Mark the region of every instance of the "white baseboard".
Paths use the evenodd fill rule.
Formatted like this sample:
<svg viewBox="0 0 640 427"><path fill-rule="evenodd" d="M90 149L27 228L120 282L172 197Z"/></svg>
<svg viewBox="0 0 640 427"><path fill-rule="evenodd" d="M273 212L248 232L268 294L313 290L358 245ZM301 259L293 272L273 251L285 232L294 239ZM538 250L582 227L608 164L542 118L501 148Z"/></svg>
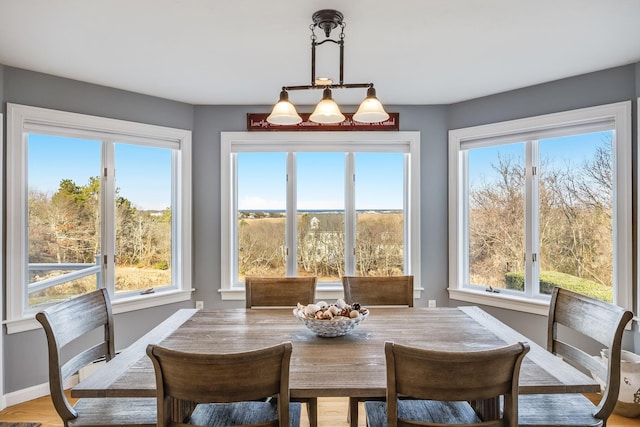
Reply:
<svg viewBox="0 0 640 427"><path fill-rule="evenodd" d="M4 399L7 406L11 406L31 400L44 396L49 395L49 386L47 382L42 384L30 387L6 394L4 395Z"/></svg>
<svg viewBox="0 0 640 427"><path fill-rule="evenodd" d="M0 404L3 409L7 407L22 403L45 396L50 395L49 385L50 384L46 383L26 388L0 396ZM78 383L78 376L73 374L65 384L65 389L73 386Z"/></svg>

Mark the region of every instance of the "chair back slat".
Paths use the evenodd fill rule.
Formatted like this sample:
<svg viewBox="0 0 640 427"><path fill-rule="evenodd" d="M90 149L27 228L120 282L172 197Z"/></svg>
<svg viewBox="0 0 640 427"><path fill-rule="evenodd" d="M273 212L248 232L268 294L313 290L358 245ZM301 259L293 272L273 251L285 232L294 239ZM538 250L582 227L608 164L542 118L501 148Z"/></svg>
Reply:
<svg viewBox="0 0 640 427"><path fill-rule="evenodd" d="M113 318L108 294L105 289L99 289L50 307L36 314L36 318L41 324L45 332L48 347L49 381L50 393L55 409L66 425L67 421L77 418L78 414L68 400L64 392L64 382L82 367L97 359L102 358L108 361L115 356L113 324ZM100 328L104 329L102 334L97 339L90 332ZM73 346L67 345L73 342ZM69 349L73 349L73 355Z"/></svg>
<svg viewBox="0 0 640 427"><path fill-rule="evenodd" d="M598 372L600 376L605 382L605 386L599 402L594 412L594 416L605 421L610 416L617 402L620 386L621 352L623 331L627 324L633 317L633 313L621 307L605 302L571 291L556 287L552 293L548 323L548 334L547 349L586 371ZM558 325L562 325L570 330L575 331L600 343L608 350L608 357L606 366L600 364L588 353L563 339L559 336Z"/></svg>
<svg viewBox="0 0 640 427"><path fill-rule="evenodd" d="M434 350L405 346L388 342L384 344L387 370L387 400L389 425L402 424L398 417L397 397L401 396L424 400L447 401L451 402L483 400L504 397L504 417L494 425L499 426L517 427L517 408L519 375L521 363L529 349L528 343L518 343L499 348L472 352L455 352ZM442 424L424 423L420 425L436 426ZM482 426L487 424L472 424Z"/></svg>
<svg viewBox="0 0 640 427"><path fill-rule="evenodd" d="M342 280L345 300L350 303L357 302L363 305L369 306L386 305L393 305L413 307L414 303L413 290L413 276L343 276Z"/></svg>
<svg viewBox="0 0 640 427"><path fill-rule="evenodd" d="M245 277L246 301L246 308L259 307L294 307L299 303L304 305L312 303L315 299L316 277Z"/></svg>
<svg viewBox="0 0 640 427"><path fill-rule="evenodd" d="M460 352L438 351L395 345L391 356L394 360L397 393L420 399L453 401L486 399L511 392L513 384L513 372L519 360L518 356L523 354L523 345L515 344L505 349L495 349L482 351Z"/></svg>
<svg viewBox="0 0 640 427"><path fill-rule="evenodd" d="M268 397L277 396L280 425L289 427L289 369L292 347L290 341L278 345L241 353L209 354L189 353L173 350L156 345L148 345L147 353L153 363L156 376L156 388L158 396L158 425L163 426L182 421L172 419L169 402L176 399L197 404L206 403L226 403L261 400Z"/></svg>
<svg viewBox="0 0 640 427"><path fill-rule="evenodd" d="M101 342L69 359L69 360L62 365L61 372L63 381L65 381L80 370L82 368L104 357L108 352L108 344L105 342Z"/></svg>
<svg viewBox="0 0 640 427"><path fill-rule="evenodd" d="M56 337L57 342L60 347L64 347L69 343L95 329L101 327L110 323L109 318L111 314L109 304L109 310L105 309L108 299L108 293L103 288L54 305L45 310L52 330Z"/></svg>
<svg viewBox="0 0 640 427"><path fill-rule="evenodd" d="M607 374L607 367L597 359L590 354L578 348L561 341L556 341L554 344L554 353L559 356L562 356L565 361L580 369L585 372L591 372L597 374L599 378L606 378Z"/></svg>
<svg viewBox="0 0 640 427"><path fill-rule="evenodd" d="M597 341L608 348L612 343L615 337L616 329L609 326L615 325L619 322L625 310L615 305L591 298L581 294L557 287L558 293L554 307L554 312L552 317L554 322L565 326Z"/></svg>

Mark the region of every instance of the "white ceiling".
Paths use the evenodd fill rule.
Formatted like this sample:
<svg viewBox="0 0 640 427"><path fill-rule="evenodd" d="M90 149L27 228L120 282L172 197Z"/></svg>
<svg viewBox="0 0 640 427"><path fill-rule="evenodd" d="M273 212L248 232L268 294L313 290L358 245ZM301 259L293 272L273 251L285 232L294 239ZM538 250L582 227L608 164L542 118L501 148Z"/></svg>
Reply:
<svg viewBox="0 0 640 427"><path fill-rule="evenodd" d="M380 99L384 104L436 104L451 103L640 61L640 0L226 0L0 0L0 64L22 68L194 104L273 104L282 85L310 84L310 28L312 12L330 7L345 14L345 83L374 82ZM322 67L332 64L337 75L337 50L325 46L318 49L318 71L322 76ZM337 102L359 103L365 90L348 89L333 92ZM290 98L296 103L315 103L318 91L290 92Z"/></svg>

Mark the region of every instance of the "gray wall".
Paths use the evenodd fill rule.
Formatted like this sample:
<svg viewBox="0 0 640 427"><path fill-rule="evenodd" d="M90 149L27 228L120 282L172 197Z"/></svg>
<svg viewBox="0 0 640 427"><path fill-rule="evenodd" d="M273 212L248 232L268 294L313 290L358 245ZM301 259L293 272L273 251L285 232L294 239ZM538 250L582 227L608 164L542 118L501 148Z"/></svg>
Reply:
<svg viewBox="0 0 640 427"><path fill-rule="evenodd" d="M193 109L192 105L105 87L39 73L4 66L3 85L4 89L2 109L6 111L6 102L99 116L191 130L193 125Z"/></svg>
<svg viewBox="0 0 640 427"><path fill-rule="evenodd" d="M453 129L527 117L629 100L636 98L636 65L631 65L573 77L552 82L511 91L450 105L448 113L448 128Z"/></svg>
<svg viewBox="0 0 640 427"><path fill-rule="evenodd" d="M4 98L4 71L5 67L1 65L0 66L0 102L2 102ZM1 111L3 107L0 107L0 109Z"/></svg>
<svg viewBox="0 0 640 427"><path fill-rule="evenodd" d="M220 132L225 131L245 131L247 112L267 112L270 106L194 106L8 67L0 68L0 78L5 91L0 93L3 111L10 102L193 130L193 207L194 299L203 300L206 307L242 307L243 301L223 302L218 291L220 274ZM427 299L436 299L439 306L459 305L457 301L449 301L446 289L448 284L447 197L447 130L451 129L637 98L640 94L640 64L599 72L447 106L389 106L388 111L400 112L400 128L404 131L421 131L421 229L423 296L415 305L424 307ZM43 333L39 330L5 336L5 394L46 382L46 351ZM186 302L116 316L117 348L125 346L178 308L193 305ZM545 342L546 317L487 307L483 308L539 343Z"/></svg>
<svg viewBox="0 0 640 427"><path fill-rule="evenodd" d="M640 63L636 63L635 66L636 86L636 97L640 97Z"/></svg>

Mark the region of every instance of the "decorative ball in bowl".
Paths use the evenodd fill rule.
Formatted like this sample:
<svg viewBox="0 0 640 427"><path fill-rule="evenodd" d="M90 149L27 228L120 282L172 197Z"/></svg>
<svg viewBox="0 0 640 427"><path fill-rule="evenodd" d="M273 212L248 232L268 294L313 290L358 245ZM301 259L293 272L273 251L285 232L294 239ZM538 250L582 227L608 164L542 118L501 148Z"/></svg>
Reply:
<svg viewBox="0 0 640 427"><path fill-rule="evenodd" d="M356 326L366 319L369 314L369 310L361 306L357 303L348 304L340 298L335 304L327 304L324 300L314 304L303 305L299 303L293 311L294 316L298 319L309 329L317 335L323 337L337 337L346 335Z"/></svg>

